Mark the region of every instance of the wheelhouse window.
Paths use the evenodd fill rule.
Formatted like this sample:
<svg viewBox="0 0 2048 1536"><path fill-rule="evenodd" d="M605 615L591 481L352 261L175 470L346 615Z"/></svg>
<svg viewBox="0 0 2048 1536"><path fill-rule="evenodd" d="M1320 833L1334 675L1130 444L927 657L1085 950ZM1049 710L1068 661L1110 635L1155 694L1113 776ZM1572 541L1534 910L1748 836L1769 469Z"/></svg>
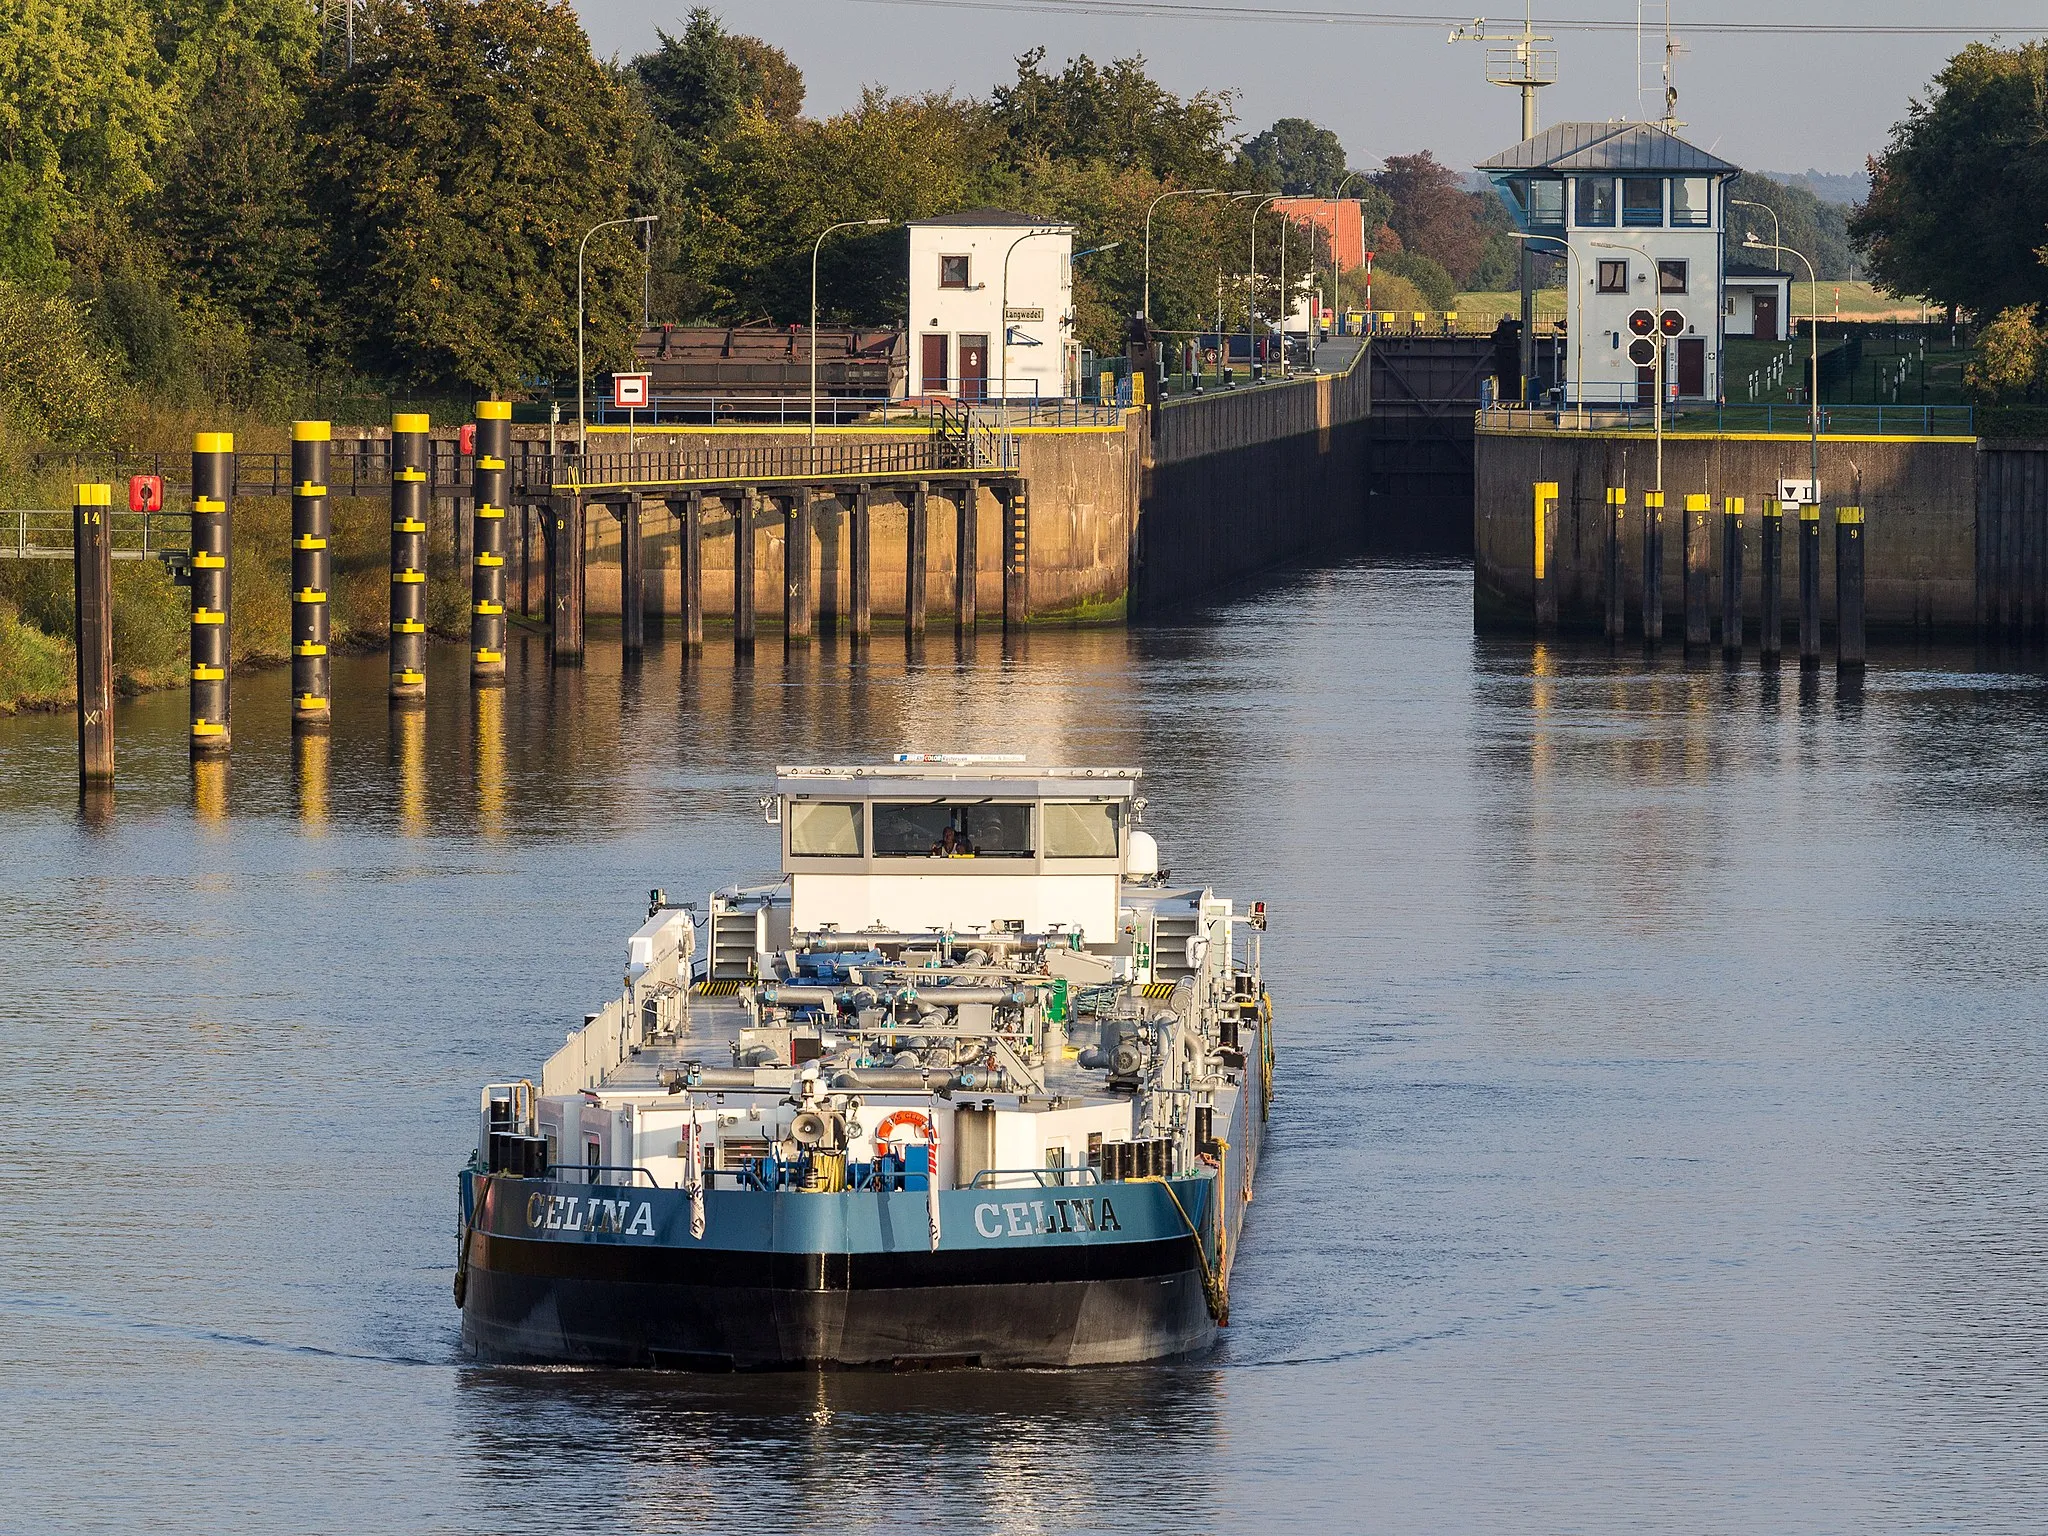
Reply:
<svg viewBox="0 0 2048 1536"><path fill-rule="evenodd" d="M791 807L791 855L799 857L860 857L863 851L862 806L858 803L795 801Z"/></svg>
<svg viewBox="0 0 2048 1536"><path fill-rule="evenodd" d="M1624 294L1628 293L1628 262L1623 259L1603 259L1598 262L1597 275L1597 291L1604 294Z"/></svg>
<svg viewBox="0 0 2048 1536"><path fill-rule="evenodd" d="M1578 225L1586 227L1612 227L1615 223L1615 185L1611 178L1582 178L1577 179L1575 186L1575 212Z"/></svg>
<svg viewBox="0 0 2048 1536"><path fill-rule="evenodd" d="M1118 854L1118 806L1112 803L1054 803L1045 803L1041 809L1044 851L1046 858L1115 858Z"/></svg>
<svg viewBox="0 0 2048 1536"><path fill-rule="evenodd" d="M1678 227L1704 227L1710 224L1710 182L1704 177L1673 178L1671 185L1671 224Z"/></svg>
<svg viewBox="0 0 2048 1536"><path fill-rule="evenodd" d="M1565 222L1565 183L1561 180L1533 180L1528 183L1527 207L1529 223L1532 229L1551 228L1562 228Z"/></svg>
<svg viewBox="0 0 2048 1536"><path fill-rule="evenodd" d="M939 286L943 289L967 289L969 285L969 257L965 255L940 255Z"/></svg>
<svg viewBox="0 0 2048 1536"><path fill-rule="evenodd" d="M876 857L1029 858L1034 852L1029 802L949 801L910 803L877 801L873 806L873 838Z"/></svg>
<svg viewBox="0 0 2048 1536"><path fill-rule="evenodd" d="M1622 184L1623 224L1629 227L1661 227L1664 223L1664 182L1662 178L1625 178Z"/></svg>
<svg viewBox="0 0 2048 1536"><path fill-rule="evenodd" d="M1662 259L1657 262L1659 292L1665 294L1685 294L1688 290L1688 261L1680 259Z"/></svg>

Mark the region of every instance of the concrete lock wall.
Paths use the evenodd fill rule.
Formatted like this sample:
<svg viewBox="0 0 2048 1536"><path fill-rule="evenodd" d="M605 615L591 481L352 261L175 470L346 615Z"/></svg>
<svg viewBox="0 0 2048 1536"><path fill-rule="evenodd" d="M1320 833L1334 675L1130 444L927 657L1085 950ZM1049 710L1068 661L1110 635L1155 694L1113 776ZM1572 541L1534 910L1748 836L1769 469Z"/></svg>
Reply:
<svg viewBox="0 0 2048 1536"><path fill-rule="evenodd" d="M1134 607L1146 613L1311 553L1351 535L1359 527L1366 470L1365 420L1370 404L1370 370L1361 364L1346 373L1168 403L1157 410L1157 428L1145 474L1132 586Z"/></svg>
<svg viewBox="0 0 2048 1536"><path fill-rule="evenodd" d="M1630 633L1640 633L1644 493L1653 482L1655 443L1644 434L1482 431L1477 435L1474 508L1475 623L1481 630L1534 628L1535 483L1559 485L1554 564L1560 628L1598 632L1604 617L1607 488L1625 487L1629 497L1622 556ZM1834 615L1834 508L1861 506L1866 528L1866 624L1873 632L1968 633L1977 622L1979 445L1972 438L1822 438L1822 613L1831 629ZM1711 497L1711 611L1719 617L1722 516L1725 497L1743 498L1743 599L1749 621L1759 618L1761 511L1780 479L1809 477L1809 439L1787 435L1673 435L1664 439L1664 600L1667 638L1683 636L1684 496L1703 492ZM1797 515L1786 518L1782 565L1783 615L1790 626L1798 614Z"/></svg>

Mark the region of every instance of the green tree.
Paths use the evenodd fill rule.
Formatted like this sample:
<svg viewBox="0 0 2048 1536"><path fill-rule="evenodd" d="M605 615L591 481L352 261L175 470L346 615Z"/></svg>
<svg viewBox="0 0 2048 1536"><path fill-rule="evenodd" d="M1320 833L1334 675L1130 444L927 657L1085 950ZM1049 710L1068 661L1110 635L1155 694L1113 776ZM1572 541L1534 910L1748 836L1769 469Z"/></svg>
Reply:
<svg viewBox="0 0 2048 1536"><path fill-rule="evenodd" d="M1150 78L1143 56L1133 56L1101 66L1085 55L1072 59L1057 75L1040 70L1045 50L1038 48L1018 58L1016 81L993 90L989 113L1004 135L1013 164L1037 158L1075 161L1098 160L1118 169L1142 169L1163 180L1187 184L1220 183L1230 167L1226 135L1234 119L1234 98L1228 92L1199 92L1182 100Z"/></svg>
<svg viewBox="0 0 2048 1536"><path fill-rule="evenodd" d="M2008 49L1973 43L1954 56L1934 81L1927 99L1914 101L1872 167L1871 195L1850 219L1850 234L1867 257L1872 277L1894 293L1922 295L1987 316L2048 299L2048 277L2034 253L2048 233L2048 42L2032 42Z"/></svg>
<svg viewBox="0 0 2048 1536"><path fill-rule="evenodd" d="M331 231L326 279L356 356L372 369L419 386L505 388L534 375L565 376L575 368L577 248L591 226L625 215L631 137L622 83L592 57L585 36L565 0L374 0L359 26L357 68L314 97L309 138L314 207ZM638 311L640 264L623 229L594 237L585 270L593 364L622 358Z"/></svg>
<svg viewBox="0 0 2048 1536"><path fill-rule="evenodd" d="M1243 144L1236 157L1237 178L1247 186L1266 188L1295 196L1334 197L1347 174L1346 150L1335 133L1304 118L1284 118Z"/></svg>
<svg viewBox="0 0 2048 1536"><path fill-rule="evenodd" d="M701 7L691 10L680 38L657 29L658 48L633 60L630 68L644 88L648 108L663 126L686 142L713 138L733 130L743 109L751 108L772 119L787 122L799 117L805 93L803 75L781 50L757 38L729 34L710 11Z"/></svg>
<svg viewBox="0 0 2048 1536"><path fill-rule="evenodd" d="M1821 280L1846 280L1861 276L1861 266L1848 232L1848 211L1839 206L1823 203L1805 188L1792 187L1756 173L1744 172L1730 183L1729 198L1761 204L1776 212L1779 240L1812 260ZM1752 236L1768 244L1774 235L1771 217L1758 209L1732 206L1729 211L1730 260L1771 261L1769 252L1743 252L1743 241ZM1795 258L1787 256L1783 265L1803 274L1804 269Z"/></svg>
<svg viewBox="0 0 2048 1536"><path fill-rule="evenodd" d="M1454 307L1459 285L1443 265L1428 255L1412 250L1404 250L1387 257L1380 265L1385 272L1408 281L1423 298L1423 308L1433 311L1444 311Z"/></svg>
<svg viewBox="0 0 2048 1536"><path fill-rule="evenodd" d="M2048 332L2044 332L2032 307L2018 306L2003 311L1980 332L1964 376L1965 389L1979 405L2020 403L2037 399L2048 385Z"/></svg>

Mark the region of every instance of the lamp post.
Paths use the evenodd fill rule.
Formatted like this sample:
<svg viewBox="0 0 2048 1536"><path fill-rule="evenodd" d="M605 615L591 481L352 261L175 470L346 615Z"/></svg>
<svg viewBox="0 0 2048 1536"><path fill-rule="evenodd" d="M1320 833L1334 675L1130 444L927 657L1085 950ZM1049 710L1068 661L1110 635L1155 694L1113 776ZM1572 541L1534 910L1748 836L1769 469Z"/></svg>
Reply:
<svg viewBox="0 0 2048 1536"><path fill-rule="evenodd" d="M636 224L651 226L658 221L658 216L644 215L604 221L587 230L579 243L577 264L578 457L587 454L587 440L585 366L585 296L584 265L587 243L593 235L607 228Z"/></svg>
<svg viewBox="0 0 2048 1536"><path fill-rule="evenodd" d="M1766 205L1744 200L1728 199L1730 205L1760 208L1772 216L1775 239L1768 248L1774 251L1774 260L1787 250L1808 267L1810 283L1809 326L1810 348L1810 368L1809 391L1811 493L1817 506L1819 501L1818 404L1818 293L1817 274L1813 263L1802 253L1782 243L1779 234L1778 215ZM1743 242L1745 249L1761 250L1767 247L1752 235Z"/></svg>
<svg viewBox="0 0 2048 1536"><path fill-rule="evenodd" d="M1153 199L1148 207L1145 225L1143 275L1143 294L1140 313L1149 326L1150 319L1149 302L1149 273L1151 234L1153 214L1162 202L1175 197L1204 197L1225 195L1221 189L1209 188L1168 190Z"/></svg>
<svg viewBox="0 0 2048 1536"><path fill-rule="evenodd" d="M1016 248L1030 239L1071 233L1071 228L1047 228L1028 232L1013 239L1006 248L1002 272L1001 299L999 369L1002 390L1001 421L1006 435L1008 413L1007 354L1009 329L1008 280L1010 257Z"/></svg>
<svg viewBox="0 0 2048 1536"><path fill-rule="evenodd" d="M1663 405L1665 385L1667 340L1662 329L1661 292L1656 324L1650 334L1654 349L1653 421L1655 436L1655 491L1662 495L1663 436ZM1649 265L1649 273L1657 273L1656 260L1644 247L1620 242L1596 240L1589 243L1597 247L1622 250L1642 256Z"/></svg>
<svg viewBox="0 0 2048 1536"><path fill-rule="evenodd" d="M824 239L832 233L841 229L885 226L892 222L884 217L834 223L821 232L814 243L811 282L809 367L809 443L815 446L817 421L817 338L818 316L818 273L819 255Z"/></svg>
<svg viewBox="0 0 2048 1536"><path fill-rule="evenodd" d="M1073 253L1069 258L1070 274L1074 263L1085 257L1103 253L1120 248L1121 240ZM1070 386L1072 396L1078 404L1081 398L1081 387L1078 372L1078 345L1067 355L1073 366L1073 376ZM1063 327L1071 326L1071 316L1062 320ZM1063 380L1067 372L1067 362L1063 361ZM1007 321L1005 321L1005 337L1007 337ZM1063 347L1069 345L1063 340Z"/></svg>
<svg viewBox="0 0 2048 1536"><path fill-rule="evenodd" d="M1249 279L1248 285L1247 312L1248 329L1252 331L1255 346L1258 315L1256 289L1256 246L1257 218L1266 207L1286 194L1265 195L1258 193L1238 194L1233 200L1256 199L1251 213L1250 230Z"/></svg>
<svg viewBox="0 0 2048 1536"><path fill-rule="evenodd" d="M1578 427L1585 429L1584 372L1584 271L1576 252L1563 237L1510 231L1510 237L1520 241L1548 241L1561 245L1570 260L1570 270L1578 273L1573 283L1577 302L1578 316L1575 320L1567 309L1567 324L1575 341L1576 359L1574 396L1577 404Z"/></svg>

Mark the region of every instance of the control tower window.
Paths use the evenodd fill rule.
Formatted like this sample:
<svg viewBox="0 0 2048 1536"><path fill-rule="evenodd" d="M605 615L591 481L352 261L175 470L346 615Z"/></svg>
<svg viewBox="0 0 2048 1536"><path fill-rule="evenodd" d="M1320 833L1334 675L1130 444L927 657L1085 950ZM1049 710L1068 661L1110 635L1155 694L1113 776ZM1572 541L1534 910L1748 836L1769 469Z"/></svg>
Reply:
<svg viewBox="0 0 2048 1536"><path fill-rule="evenodd" d="M862 853L862 806L858 803L843 803L796 801L791 806L791 854L800 857L860 857Z"/></svg>
<svg viewBox="0 0 2048 1536"><path fill-rule="evenodd" d="M1029 858L1032 854L1030 803L940 801L913 804L877 802L873 806L875 854L879 857L936 857Z"/></svg>
<svg viewBox="0 0 2048 1536"><path fill-rule="evenodd" d="M1047 803L1042 808L1044 849L1047 858L1115 858L1118 854L1118 806L1106 803Z"/></svg>

